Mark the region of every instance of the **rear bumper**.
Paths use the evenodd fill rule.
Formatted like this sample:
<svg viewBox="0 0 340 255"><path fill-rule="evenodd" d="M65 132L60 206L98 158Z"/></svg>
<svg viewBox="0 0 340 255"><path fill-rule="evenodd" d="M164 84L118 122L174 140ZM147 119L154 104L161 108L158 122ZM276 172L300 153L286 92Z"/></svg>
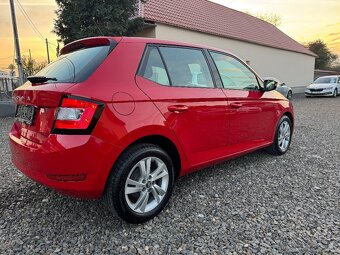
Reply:
<svg viewBox="0 0 340 255"><path fill-rule="evenodd" d="M37 182L54 189L62 193L76 197L85 198L97 198L101 196L105 187L106 180L111 168L118 149L113 145L90 135L50 135L43 144L37 144L17 135L14 127L10 133L10 147L12 154L12 161L17 168L28 177ZM61 176L62 180L55 178Z"/></svg>

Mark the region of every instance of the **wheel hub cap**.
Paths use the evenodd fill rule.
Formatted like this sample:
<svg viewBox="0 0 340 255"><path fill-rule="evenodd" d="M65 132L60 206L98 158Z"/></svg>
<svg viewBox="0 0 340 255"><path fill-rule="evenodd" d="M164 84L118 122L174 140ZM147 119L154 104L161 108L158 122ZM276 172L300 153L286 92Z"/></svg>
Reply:
<svg viewBox="0 0 340 255"><path fill-rule="evenodd" d="M283 121L280 125L279 129L278 144L281 151L285 152L288 148L290 142L291 136L291 132L289 123L287 121Z"/></svg>
<svg viewBox="0 0 340 255"><path fill-rule="evenodd" d="M125 190L124 188L126 202L130 209L137 213L142 214L146 213L156 208L160 204L164 197L167 191L169 183L169 175L167 167L165 163L160 159L156 157L146 157L141 160L131 169L125 184Z"/></svg>

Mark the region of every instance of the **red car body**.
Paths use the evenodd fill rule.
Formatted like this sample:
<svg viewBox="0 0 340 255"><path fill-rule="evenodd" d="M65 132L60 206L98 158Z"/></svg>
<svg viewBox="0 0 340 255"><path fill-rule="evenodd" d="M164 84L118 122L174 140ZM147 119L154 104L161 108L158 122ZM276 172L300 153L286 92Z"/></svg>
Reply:
<svg viewBox="0 0 340 255"><path fill-rule="evenodd" d="M70 52L80 44L85 48L103 44L108 45L110 40L115 42L116 46L87 80L77 83L43 82L37 85L28 82L14 91L13 97L17 105L34 106L35 115L32 126L16 120L10 132L10 146L14 165L28 177L42 184L69 195L86 198L98 198L102 196L111 169L117 159L130 145L140 141L154 142L165 148L173 158L177 169L177 175L182 176L198 169L272 145L278 120L285 114L293 121L293 111L291 103L276 91L253 91L231 90L218 87L209 89L162 86L138 75L138 69L147 44L174 45L181 47L192 47L224 52L220 50L195 45L145 38L97 37L78 41L64 47L62 54ZM60 132L55 128L57 111L66 97L98 103L101 112L92 118L97 118L89 133Z"/></svg>

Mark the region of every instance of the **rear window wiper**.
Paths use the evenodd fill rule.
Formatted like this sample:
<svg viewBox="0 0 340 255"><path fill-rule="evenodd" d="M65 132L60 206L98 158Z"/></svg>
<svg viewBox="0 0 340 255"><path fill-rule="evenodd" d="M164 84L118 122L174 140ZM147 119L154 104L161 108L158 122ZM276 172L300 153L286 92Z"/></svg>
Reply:
<svg viewBox="0 0 340 255"><path fill-rule="evenodd" d="M43 83L49 81L57 81L57 78L53 77L37 76L30 76L26 78L32 83Z"/></svg>

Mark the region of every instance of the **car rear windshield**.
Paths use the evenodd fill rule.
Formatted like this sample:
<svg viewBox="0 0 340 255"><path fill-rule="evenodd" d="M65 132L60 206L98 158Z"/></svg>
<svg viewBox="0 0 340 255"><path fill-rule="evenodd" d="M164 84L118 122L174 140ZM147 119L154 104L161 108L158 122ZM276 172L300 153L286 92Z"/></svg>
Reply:
<svg viewBox="0 0 340 255"><path fill-rule="evenodd" d="M327 83L336 83L336 77L321 77L317 79L316 79L314 83L316 84Z"/></svg>
<svg viewBox="0 0 340 255"><path fill-rule="evenodd" d="M82 82L86 80L99 66L105 59L109 53L110 49L110 46L96 46L98 47L85 48L63 55L59 57L54 61L37 73L35 76L43 76L56 79L57 80L52 82L63 82L67 83L76 82Z"/></svg>

